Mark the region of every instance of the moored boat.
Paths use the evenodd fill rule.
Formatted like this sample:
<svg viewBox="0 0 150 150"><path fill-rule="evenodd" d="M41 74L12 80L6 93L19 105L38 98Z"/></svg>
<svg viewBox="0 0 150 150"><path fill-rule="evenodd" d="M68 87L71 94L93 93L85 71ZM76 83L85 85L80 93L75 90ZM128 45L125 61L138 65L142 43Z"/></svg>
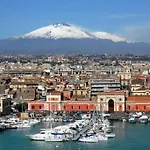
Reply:
<svg viewBox="0 0 150 150"><path fill-rule="evenodd" d="M45 141L46 133L49 131L45 130L41 130L43 131L39 131L41 132L36 134L31 135L27 135L27 138L28 136L31 140L38 141Z"/></svg>
<svg viewBox="0 0 150 150"><path fill-rule="evenodd" d="M86 136L79 138L78 142L79 141L81 142L92 143L97 143L99 140L97 136L95 135L91 135L93 136Z"/></svg>
<svg viewBox="0 0 150 150"><path fill-rule="evenodd" d="M136 123L136 118L134 117L130 117L129 120L130 123Z"/></svg>
<svg viewBox="0 0 150 150"><path fill-rule="evenodd" d="M146 115L142 115L139 119L140 124L141 123L145 123L144 124L148 123L149 117Z"/></svg>
<svg viewBox="0 0 150 150"><path fill-rule="evenodd" d="M105 136L108 138L114 138L115 137L115 133L105 133Z"/></svg>

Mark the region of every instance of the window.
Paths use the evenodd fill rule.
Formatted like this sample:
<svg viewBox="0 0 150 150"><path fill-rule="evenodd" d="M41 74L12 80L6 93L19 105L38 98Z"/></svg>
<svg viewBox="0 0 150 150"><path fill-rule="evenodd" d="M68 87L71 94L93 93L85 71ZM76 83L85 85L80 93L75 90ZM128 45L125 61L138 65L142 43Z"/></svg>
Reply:
<svg viewBox="0 0 150 150"><path fill-rule="evenodd" d="M130 106L128 106L129 111L130 110Z"/></svg>
<svg viewBox="0 0 150 150"><path fill-rule="evenodd" d="M71 108L73 109L73 105Z"/></svg>
<svg viewBox="0 0 150 150"><path fill-rule="evenodd" d="M123 100L121 99L120 97L119 101Z"/></svg>
<svg viewBox="0 0 150 150"><path fill-rule="evenodd" d="M136 106L136 110L138 110L138 106Z"/></svg>
<svg viewBox="0 0 150 150"><path fill-rule="evenodd" d="M64 109L65 111L66 107L64 104Z"/></svg>
<svg viewBox="0 0 150 150"><path fill-rule="evenodd" d="M144 110L146 110L146 106L144 106Z"/></svg>
<svg viewBox="0 0 150 150"><path fill-rule="evenodd" d="M88 106L86 106L87 111L88 110Z"/></svg>
<svg viewBox="0 0 150 150"><path fill-rule="evenodd" d="M102 101L103 101L103 98L99 99Z"/></svg>
<svg viewBox="0 0 150 150"><path fill-rule="evenodd" d="M42 109L42 106L40 104L39 109Z"/></svg>
<svg viewBox="0 0 150 150"><path fill-rule="evenodd" d="M80 111L80 107L79 105L79 109Z"/></svg>
<svg viewBox="0 0 150 150"><path fill-rule="evenodd" d="M35 109L35 106L32 106L32 109Z"/></svg>

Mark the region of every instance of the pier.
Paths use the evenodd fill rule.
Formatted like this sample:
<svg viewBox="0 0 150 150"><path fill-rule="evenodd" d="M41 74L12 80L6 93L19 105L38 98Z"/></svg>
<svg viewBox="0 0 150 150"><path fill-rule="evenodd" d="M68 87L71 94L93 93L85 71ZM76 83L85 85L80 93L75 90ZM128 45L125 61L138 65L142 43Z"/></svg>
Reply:
<svg viewBox="0 0 150 150"><path fill-rule="evenodd" d="M76 135L75 136L73 139L73 141L77 141L81 136L82 135L86 133L86 131L88 131L91 127L93 124L92 120L91 122L88 123L87 126L86 126Z"/></svg>

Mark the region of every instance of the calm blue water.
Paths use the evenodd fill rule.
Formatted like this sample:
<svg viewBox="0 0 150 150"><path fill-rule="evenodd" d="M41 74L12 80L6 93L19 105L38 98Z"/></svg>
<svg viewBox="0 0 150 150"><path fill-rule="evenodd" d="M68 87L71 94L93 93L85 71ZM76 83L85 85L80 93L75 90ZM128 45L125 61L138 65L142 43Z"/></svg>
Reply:
<svg viewBox="0 0 150 150"><path fill-rule="evenodd" d="M143 150L149 150L150 148L150 124L144 125L146 124L132 124L119 122L115 122L117 123L114 123L116 136L114 139L110 139L107 141L102 141L98 143L85 143L73 142L55 143L47 142L31 141L25 136L28 134L34 133L38 132L40 128L44 128L43 125L38 125L33 128L29 129L19 130L10 130L3 132L0 133L0 150Z"/></svg>

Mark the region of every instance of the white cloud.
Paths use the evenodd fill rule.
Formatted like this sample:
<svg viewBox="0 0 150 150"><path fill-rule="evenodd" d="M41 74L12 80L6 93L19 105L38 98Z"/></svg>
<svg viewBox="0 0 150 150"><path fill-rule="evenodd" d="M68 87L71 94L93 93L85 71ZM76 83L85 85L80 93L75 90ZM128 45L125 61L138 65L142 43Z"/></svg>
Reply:
<svg viewBox="0 0 150 150"><path fill-rule="evenodd" d="M150 43L150 23L145 23L147 24L143 24L134 26L127 26L122 29L118 32L115 34L117 34L124 37L129 40L135 41L146 42Z"/></svg>

